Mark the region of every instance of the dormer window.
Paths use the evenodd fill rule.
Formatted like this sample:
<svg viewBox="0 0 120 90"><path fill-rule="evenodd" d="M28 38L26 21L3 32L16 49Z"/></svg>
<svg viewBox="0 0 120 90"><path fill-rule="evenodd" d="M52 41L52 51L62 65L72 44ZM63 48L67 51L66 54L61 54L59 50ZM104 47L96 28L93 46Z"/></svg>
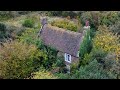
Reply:
<svg viewBox="0 0 120 90"><path fill-rule="evenodd" d="M65 61L71 63L71 55L66 53L65 54Z"/></svg>

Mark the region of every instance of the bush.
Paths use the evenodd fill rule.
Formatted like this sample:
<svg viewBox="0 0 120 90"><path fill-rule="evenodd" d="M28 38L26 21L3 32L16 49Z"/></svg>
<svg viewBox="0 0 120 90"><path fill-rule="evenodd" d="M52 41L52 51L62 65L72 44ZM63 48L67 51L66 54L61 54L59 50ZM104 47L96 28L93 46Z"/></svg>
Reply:
<svg viewBox="0 0 120 90"><path fill-rule="evenodd" d="M100 23L100 19L101 13L98 11L92 11L88 12L89 11L82 13L80 19L81 17L81 22L84 26L85 25L85 21L88 20L90 23L91 28L93 28L97 29L97 27L98 27Z"/></svg>
<svg viewBox="0 0 120 90"><path fill-rule="evenodd" d="M117 11L110 11L108 12L109 11L101 13L100 24L101 25L106 25L107 26L115 24L115 22L119 21L119 15Z"/></svg>
<svg viewBox="0 0 120 90"><path fill-rule="evenodd" d="M65 17L70 16L70 18L75 18L78 14L72 11L62 11L62 16Z"/></svg>
<svg viewBox="0 0 120 90"><path fill-rule="evenodd" d="M108 28L105 26L99 26L98 31L96 34L95 38L93 40L93 48L95 49L99 49L97 50L101 49L106 52L108 53L111 52L112 53L113 51L116 55L116 60L120 59L119 58L120 52L119 54L120 50L119 48L120 48L119 42L119 38L116 34L115 36L112 32L109 32Z"/></svg>
<svg viewBox="0 0 120 90"><path fill-rule="evenodd" d="M65 65L66 67L65 62L63 57L57 57L55 64L55 67L58 67L59 69L58 73L59 72L63 72L64 74L64 72L66 69Z"/></svg>
<svg viewBox="0 0 120 90"><path fill-rule="evenodd" d="M62 15L62 11L49 11L48 14L50 16L61 16Z"/></svg>
<svg viewBox="0 0 120 90"><path fill-rule="evenodd" d="M106 56L108 54L101 49L93 49L91 52L91 56L93 60L95 59L100 63L104 64L104 59Z"/></svg>
<svg viewBox="0 0 120 90"><path fill-rule="evenodd" d="M24 42L29 44L33 44L37 46L37 48L41 50L42 48L43 50L44 45L43 47L43 43L41 39L37 37L37 33L40 31L37 29L27 29L21 34L22 35L17 37L19 41Z"/></svg>
<svg viewBox="0 0 120 90"><path fill-rule="evenodd" d="M120 21L119 21L114 24L110 26L109 25L110 31L111 31L115 34L116 34L120 35Z"/></svg>
<svg viewBox="0 0 120 90"><path fill-rule="evenodd" d="M115 64L113 64L111 69L109 70L116 75L116 79L120 79L120 61L116 62Z"/></svg>
<svg viewBox="0 0 120 90"><path fill-rule="evenodd" d="M0 39L2 39L6 37L6 25L2 23L0 23Z"/></svg>
<svg viewBox="0 0 120 90"><path fill-rule="evenodd" d="M72 63L70 66L70 74L74 74L76 70L78 70L79 69L78 65L79 67L79 63Z"/></svg>
<svg viewBox="0 0 120 90"><path fill-rule="evenodd" d="M60 16L65 17L70 16L70 18L74 18L76 16L80 14L78 13L73 12L75 11L49 11L48 14L50 16Z"/></svg>
<svg viewBox="0 0 120 90"><path fill-rule="evenodd" d="M32 73L32 78L30 79L57 79L56 75L55 77L51 72L47 72L49 71L42 69L44 70L40 70L37 72Z"/></svg>
<svg viewBox="0 0 120 90"><path fill-rule="evenodd" d="M80 60L80 66L84 66L88 64L89 64L92 59L92 58L91 54L85 54L83 60Z"/></svg>
<svg viewBox="0 0 120 90"><path fill-rule="evenodd" d="M5 24L1 23L0 24L0 31L5 32L6 28Z"/></svg>
<svg viewBox="0 0 120 90"><path fill-rule="evenodd" d="M30 76L33 71L35 71L35 69L40 67L39 65L40 60L44 59L45 59L45 54L42 52L38 50L37 49L34 45L28 45L28 44L15 41L11 41L13 42L9 42L3 43L3 46L5 47L0 47L0 77L7 79L22 79L27 77ZM38 60L39 62L37 62ZM42 56L42 59L41 58Z"/></svg>
<svg viewBox="0 0 120 90"><path fill-rule="evenodd" d="M34 23L36 23L31 19L26 19L23 23L22 25L26 27L30 27L30 28L34 27Z"/></svg>
<svg viewBox="0 0 120 90"><path fill-rule="evenodd" d="M16 11L20 14L23 15L30 13L32 11Z"/></svg>
<svg viewBox="0 0 120 90"><path fill-rule="evenodd" d="M53 74L59 78L57 79L70 79L71 76L67 73L66 74L62 73L55 73L57 74Z"/></svg>
<svg viewBox="0 0 120 90"><path fill-rule="evenodd" d="M76 33L77 29L77 25L73 23L73 22L66 19L62 20L58 20L51 22L52 27L53 26L56 26L60 28L63 28L68 30L75 31Z"/></svg>
<svg viewBox="0 0 120 90"><path fill-rule="evenodd" d="M65 65L64 58L62 57L57 57L56 64L57 67L65 67Z"/></svg>
<svg viewBox="0 0 120 90"><path fill-rule="evenodd" d="M87 31L87 33L85 35L81 45L80 46L80 54L79 52L80 59L83 59L85 54L89 53L87 54L89 54L92 48L92 41L90 37L90 31Z"/></svg>
<svg viewBox="0 0 120 90"><path fill-rule="evenodd" d="M57 55L58 51L54 48L53 48L50 46L48 46L44 45L43 50L46 54L47 55L47 59L41 62L44 68L45 66L45 69L51 69L53 64L55 64L57 59Z"/></svg>
<svg viewBox="0 0 120 90"><path fill-rule="evenodd" d="M101 66L97 61L98 60L93 60L93 61L88 64L90 65L82 66L81 66L79 70L76 70L75 74L73 74L71 78L76 79L115 79L115 78L114 74L111 73L104 70Z"/></svg>
<svg viewBox="0 0 120 90"><path fill-rule="evenodd" d="M8 20L8 19L12 18L12 15L11 11L0 11L0 21Z"/></svg>

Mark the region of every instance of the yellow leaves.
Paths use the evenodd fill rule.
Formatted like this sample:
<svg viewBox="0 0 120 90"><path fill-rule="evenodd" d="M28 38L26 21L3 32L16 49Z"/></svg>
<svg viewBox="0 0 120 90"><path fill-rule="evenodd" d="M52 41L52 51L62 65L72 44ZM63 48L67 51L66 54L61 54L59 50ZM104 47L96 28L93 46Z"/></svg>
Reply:
<svg viewBox="0 0 120 90"><path fill-rule="evenodd" d="M77 26L74 22L67 19L61 19L54 21L50 24L53 26L56 26L60 28L62 28L73 31L77 31Z"/></svg>
<svg viewBox="0 0 120 90"><path fill-rule="evenodd" d="M95 48L99 48L102 49L106 52L113 52L117 55L116 56L117 61L120 56L120 49L119 38L116 34L115 36L112 32L109 32L108 28L105 26L101 26L97 29L99 30L96 35L96 36L93 41L93 45L94 43L93 47Z"/></svg>
<svg viewBox="0 0 120 90"><path fill-rule="evenodd" d="M57 77L55 77L52 73L45 70L41 70L32 74L33 75L32 79L57 79Z"/></svg>

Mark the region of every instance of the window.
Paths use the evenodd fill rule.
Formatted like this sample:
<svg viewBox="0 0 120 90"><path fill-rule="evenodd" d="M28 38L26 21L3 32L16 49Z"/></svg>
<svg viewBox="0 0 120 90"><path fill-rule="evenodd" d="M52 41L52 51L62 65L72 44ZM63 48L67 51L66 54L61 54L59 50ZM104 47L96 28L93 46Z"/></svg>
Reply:
<svg viewBox="0 0 120 90"><path fill-rule="evenodd" d="M71 55L66 53L65 54L65 61L71 63Z"/></svg>
<svg viewBox="0 0 120 90"><path fill-rule="evenodd" d="M79 53L80 53L78 50L77 57L79 57Z"/></svg>

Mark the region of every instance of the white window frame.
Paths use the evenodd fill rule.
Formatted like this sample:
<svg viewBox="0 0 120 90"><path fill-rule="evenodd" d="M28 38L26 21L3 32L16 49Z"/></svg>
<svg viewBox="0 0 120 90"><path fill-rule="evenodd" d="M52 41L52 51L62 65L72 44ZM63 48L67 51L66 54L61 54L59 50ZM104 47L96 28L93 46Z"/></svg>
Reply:
<svg viewBox="0 0 120 90"><path fill-rule="evenodd" d="M71 55L66 53L65 54L65 61L71 63ZM69 55L69 59L68 61L68 57Z"/></svg>
<svg viewBox="0 0 120 90"><path fill-rule="evenodd" d="M79 57L79 55L80 51L77 52L77 57Z"/></svg>

